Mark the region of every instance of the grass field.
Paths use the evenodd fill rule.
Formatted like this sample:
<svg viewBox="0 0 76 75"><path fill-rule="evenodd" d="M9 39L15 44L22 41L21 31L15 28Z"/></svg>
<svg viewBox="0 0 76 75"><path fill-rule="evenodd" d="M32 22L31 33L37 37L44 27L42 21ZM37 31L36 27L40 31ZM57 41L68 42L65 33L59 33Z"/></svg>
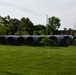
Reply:
<svg viewBox="0 0 76 75"><path fill-rule="evenodd" d="M22 46L12 46L4 45L0 45L0 75L76 75L76 46L62 47L38 47Z"/></svg>

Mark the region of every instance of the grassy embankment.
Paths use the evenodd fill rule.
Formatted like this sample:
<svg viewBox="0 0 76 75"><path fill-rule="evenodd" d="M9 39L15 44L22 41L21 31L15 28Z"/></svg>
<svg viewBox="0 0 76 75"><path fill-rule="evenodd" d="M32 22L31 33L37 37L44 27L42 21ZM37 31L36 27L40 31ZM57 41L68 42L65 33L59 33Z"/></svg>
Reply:
<svg viewBox="0 0 76 75"><path fill-rule="evenodd" d="M0 45L0 75L76 75L76 46L62 47L38 47L22 46L14 46Z"/></svg>

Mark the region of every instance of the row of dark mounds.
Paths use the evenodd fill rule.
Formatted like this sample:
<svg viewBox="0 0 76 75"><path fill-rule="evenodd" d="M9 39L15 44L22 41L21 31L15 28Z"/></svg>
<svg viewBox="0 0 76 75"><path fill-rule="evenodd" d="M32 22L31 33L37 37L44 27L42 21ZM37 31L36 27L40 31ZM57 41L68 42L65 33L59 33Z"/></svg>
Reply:
<svg viewBox="0 0 76 75"><path fill-rule="evenodd" d="M63 46L76 45L76 36L68 35L48 35L44 36L38 35L24 35L18 36L10 35L6 35L4 36L0 36L0 44L11 45L26 45L35 46L39 46L43 45L39 42L41 41L43 37L46 37L50 39L51 40L49 44L51 46Z"/></svg>

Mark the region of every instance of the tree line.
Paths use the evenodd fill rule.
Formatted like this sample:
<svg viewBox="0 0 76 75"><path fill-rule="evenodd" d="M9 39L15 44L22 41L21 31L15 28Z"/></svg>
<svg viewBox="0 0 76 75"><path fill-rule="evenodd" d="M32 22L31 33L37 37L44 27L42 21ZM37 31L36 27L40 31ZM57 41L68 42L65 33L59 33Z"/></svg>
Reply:
<svg viewBox="0 0 76 75"><path fill-rule="evenodd" d="M60 20L60 19L54 16L48 18L48 22L47 26L39 24L38 25L34 25L32 21L28 18L22 17L20 20L16 18L12 18L8 15L4 17L0 16L0 35L45 35L46 34L46 30L48 30L47 34L49 35L52 34L58 34L55 32L57 32L61 25Z"/></svg>

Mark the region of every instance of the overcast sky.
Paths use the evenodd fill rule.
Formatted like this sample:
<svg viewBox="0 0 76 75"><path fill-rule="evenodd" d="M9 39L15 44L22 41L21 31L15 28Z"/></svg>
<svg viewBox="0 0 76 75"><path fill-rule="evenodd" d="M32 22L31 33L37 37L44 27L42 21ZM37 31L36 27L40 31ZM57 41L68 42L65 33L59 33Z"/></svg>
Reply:
<svg viewBox="0 0 76 75"><path fill-rule="evenodd" d="M64 27L69 28L73 28L74 30L74 22L76 22L76 0L0 0L0 15L4 17L5 16L10 15L11 18L17 18L19 19L23 17L27 18L26 17L30 18L30 19L35 25L37 24L41 24L46 25L46 14L48 14L48 17L52 17L53 16L58 17L61 21L61 25L60 29L64 29Z"/></svg>

